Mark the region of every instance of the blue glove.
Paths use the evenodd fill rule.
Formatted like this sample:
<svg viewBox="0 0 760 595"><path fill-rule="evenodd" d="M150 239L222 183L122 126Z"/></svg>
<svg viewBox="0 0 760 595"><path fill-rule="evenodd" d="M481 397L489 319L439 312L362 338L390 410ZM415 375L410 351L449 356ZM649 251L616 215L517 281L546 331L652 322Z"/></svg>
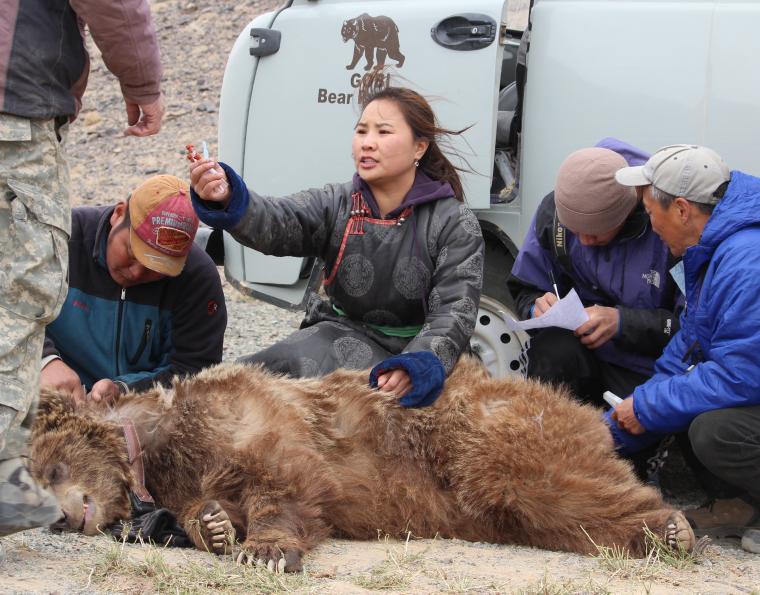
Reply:
<svg viewBox="0 0 760 595"><path fill-rule="evenodd" d="M374 367L370 374L370 386L374 388L378 386L377 378L379 374L396 369L402 369L406 371L412 383L412 390L399 400L400 404L405 407L422 407L431 405L439 396L443 389L446 376L444 368L440 360L432 352L422 352L404 353L388 358Z"/></svg>
<svg viewBox="0 0 760 595"><path fill-rule="evenodd" d="M242 218L248 207L250 196L244 181L229 165L220 162L219 164L224 170L230 184L231 196L226 209L221 209L219 203L204 200L191 188L191 198L194 209L200 220L213 228L218 229L230 230L236 226Z"/></svg>

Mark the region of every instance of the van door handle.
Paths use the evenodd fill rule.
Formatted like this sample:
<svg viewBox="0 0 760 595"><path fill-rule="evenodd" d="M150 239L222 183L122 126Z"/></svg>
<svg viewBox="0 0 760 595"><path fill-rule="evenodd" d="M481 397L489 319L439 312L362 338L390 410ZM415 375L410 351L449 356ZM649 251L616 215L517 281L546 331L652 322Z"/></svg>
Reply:
<svg viewBox="0 0 760 595"><path fill-rule="evenodd" d="M490 25L478 25L468 26L463 26L453 27L448 30L449 36L457 38L480 38L492 36L491 28Z"/></svg>
<svg viewBox="0 0 760 595"><path fill-rule="evenodd" d="M498 29L497 23L488 15L472 13L462 13L464 14L453 15L442 20L431 29L431 36L436 43L446 48L458 51L469 51L487 47L495 40Z"/></svg>
<svg viewBox="0 0 760 595"><path fill-rule="evenodd" d="M258 57L268 56L277 52L280 48L281 36L281 32L273 29L259 28L250 28L250 36L252 39L252 44L249 50L250 55Z"/></svg>

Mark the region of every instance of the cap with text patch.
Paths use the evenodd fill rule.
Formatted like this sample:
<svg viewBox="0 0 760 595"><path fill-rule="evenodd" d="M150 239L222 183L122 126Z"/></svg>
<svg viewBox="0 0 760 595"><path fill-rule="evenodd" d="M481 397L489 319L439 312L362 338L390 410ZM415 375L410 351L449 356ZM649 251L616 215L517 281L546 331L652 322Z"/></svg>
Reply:
<svg viewBox="0 0 760 595"><path fill-rule="evenodd" d="M664 192L677 197L682 197L692 202L714 205L720 200L714 194L721 185L730 180L730 170L717 153L709 148L695 145L679 144L664 147L655 152L644 165L636 167L628 167L618 170L615 177L618 183L627 186L644 186L651 185Z"/></svg>
<svg viewBox="0 0 760 595"><path fill-rule="evenodd" d="M173 277L181 273L197 231L199 220L193 209L187 184L175 176L167 175L158 175L150 178L141 184L132 194L129 200L129 210L131 227L130 232L131 247L135 257L145 268Z"/></svg>

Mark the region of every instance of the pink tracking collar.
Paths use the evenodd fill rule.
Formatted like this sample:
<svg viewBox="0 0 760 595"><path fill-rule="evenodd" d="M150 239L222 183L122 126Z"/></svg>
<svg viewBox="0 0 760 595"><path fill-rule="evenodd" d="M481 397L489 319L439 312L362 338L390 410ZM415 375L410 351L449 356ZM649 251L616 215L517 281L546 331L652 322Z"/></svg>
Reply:
<svg viewBox="0 0 760 595"><path fill-rule="evenodd" d="M142 452L137 432L132 420L121 416L120 421L122 425L127 445L129 462L135 481L133 492L141 502L155 504L154 500L145 485L144 467L142 457Z"/></svg>

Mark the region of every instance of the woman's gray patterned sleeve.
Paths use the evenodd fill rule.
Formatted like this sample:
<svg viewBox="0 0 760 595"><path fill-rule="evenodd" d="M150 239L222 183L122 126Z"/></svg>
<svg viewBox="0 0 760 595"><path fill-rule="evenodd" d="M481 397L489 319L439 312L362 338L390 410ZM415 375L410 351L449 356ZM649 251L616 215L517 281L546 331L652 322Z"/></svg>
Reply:
<svg viewBox="0 0 760 595"><path fill-rule="evenodd" d="M464 204L458 204L458 209L442 215L443 219L434 220L430 227L432 234L437 234L437 242L428 237L428 248L435 261L435 267L431 281L431 289L427 299L428 313L422 330L406 347L405 352L432 351L442 362L448 375L462 351L467 345L475 327L483 279L484 247L481 229L475 216Z"/></svg>
<svg viewBox="0 0 760 595"><path fill-rule="evenodd" d="M329 244L331 230L340 204L344 197L350 196L350 184L342 185L327 185L322 189L311 189L282 197L261 196L249 190L250 200L248 209L239 223L231 232L233 237L242 244L266 254L278 256L323 256Z"/></svg>

